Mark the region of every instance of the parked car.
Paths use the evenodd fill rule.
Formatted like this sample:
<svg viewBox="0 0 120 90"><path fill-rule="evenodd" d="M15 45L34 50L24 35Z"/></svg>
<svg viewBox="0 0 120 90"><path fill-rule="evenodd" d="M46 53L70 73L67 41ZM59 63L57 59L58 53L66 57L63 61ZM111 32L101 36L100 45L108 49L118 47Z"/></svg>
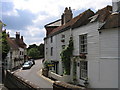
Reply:
<svg viewBox="0 0 120 90"><path fill-rule="evenodd" d="M33 65L33 61L27 61L30 63Z"/></svg>
<svg viewBox="0 0 120 90"><path fill-rule="evenodd" d="M32 66L32 62L28 61L24 63L22 67L22 69L30 69Z"/></svg>
<svg viewBox="0 0 120 90"><path fill-rule="evenodd" d="M31 60L34 66L35 64L35 60L34 59L30 59L30 62Z"/></svg>

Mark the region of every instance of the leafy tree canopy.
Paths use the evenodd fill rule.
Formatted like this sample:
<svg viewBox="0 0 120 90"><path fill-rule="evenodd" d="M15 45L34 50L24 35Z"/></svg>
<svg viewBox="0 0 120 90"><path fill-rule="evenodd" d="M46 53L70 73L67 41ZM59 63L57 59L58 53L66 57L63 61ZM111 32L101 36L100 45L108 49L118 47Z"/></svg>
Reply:
<svg viewBox="0 0 120 90"><path fill-rule="evenodd" d="M40 53L37 48L32 48L28 50L28 56L35 59L39 58L39 53Z"/></svg>
<svg viewBox="0 0 120 90"><path fill-rule="evenodd" d="M0 40L0 42L1 44L0 44L1 46L0 47L2 48L2 60L4 60L6 58L7 54L9 52L10 48L7 42L7 40L6 40L6 32L4 31L2 32L2 40ZM1 42L2 41L2 43ZM1 44L2 44L2 45ZM2 47L1 46L2 46Z"/></svg>
<svg viewBox="0 0 120 90"><path fill-rule="evenodd" d="M36 44L29 45L28 49L27 47L28 56L35 59L39 58L43 58L44 56L44 44L41 43L38 47ZM36 52L35 53L35 51L36 51Z"/></svg>
<svg viewBox="0 0 120 90"><path fill-rule="evenodd" d="M28 45L30 46L26 49L28 50L32 48L36 48L39 47L35 44L31 44L33 45Z"/></svg>

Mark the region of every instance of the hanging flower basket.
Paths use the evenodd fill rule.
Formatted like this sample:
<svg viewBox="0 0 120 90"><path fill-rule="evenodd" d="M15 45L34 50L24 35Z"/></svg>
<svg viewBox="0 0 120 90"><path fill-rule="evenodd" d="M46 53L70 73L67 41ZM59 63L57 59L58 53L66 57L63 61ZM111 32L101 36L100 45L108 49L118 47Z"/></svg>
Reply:
<svg viewBox="0 0 120 90"><path fill-rule="evenodd" d="M82 53L78 56L82 59L86 59L86 54L84 53Z"/></svg>

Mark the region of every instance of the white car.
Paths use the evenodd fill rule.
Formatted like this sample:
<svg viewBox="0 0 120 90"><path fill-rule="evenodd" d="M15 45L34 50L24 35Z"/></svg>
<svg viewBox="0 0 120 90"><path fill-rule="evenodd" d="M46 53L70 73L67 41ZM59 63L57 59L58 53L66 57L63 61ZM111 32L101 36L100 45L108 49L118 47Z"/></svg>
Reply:
<svg viewBox="0 0 120 90"><path fill-rule="evenodd" d="M32 66L32 62L28 61L27 62L26 61L22 67L22 69L30 69Z"/></svg>

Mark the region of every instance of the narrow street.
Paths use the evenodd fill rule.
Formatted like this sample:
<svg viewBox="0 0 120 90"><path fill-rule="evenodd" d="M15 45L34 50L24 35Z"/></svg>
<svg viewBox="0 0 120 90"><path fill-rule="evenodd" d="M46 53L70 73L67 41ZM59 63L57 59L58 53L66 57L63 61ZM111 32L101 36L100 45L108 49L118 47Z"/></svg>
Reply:
<svg viewBox="0 0 120 90"><path fill-rule="evenodd" d="M42 60L40 59L36 60L35 61L35 65L32 66L31 69L22 70L20 69L15 72L15 74L20 76L29 81L33 83L41 88L54 88L52 86L52 82L51 82L47 80L46 80L39 75L38 73L40 70L41 68L42 70Z"/></svg>

